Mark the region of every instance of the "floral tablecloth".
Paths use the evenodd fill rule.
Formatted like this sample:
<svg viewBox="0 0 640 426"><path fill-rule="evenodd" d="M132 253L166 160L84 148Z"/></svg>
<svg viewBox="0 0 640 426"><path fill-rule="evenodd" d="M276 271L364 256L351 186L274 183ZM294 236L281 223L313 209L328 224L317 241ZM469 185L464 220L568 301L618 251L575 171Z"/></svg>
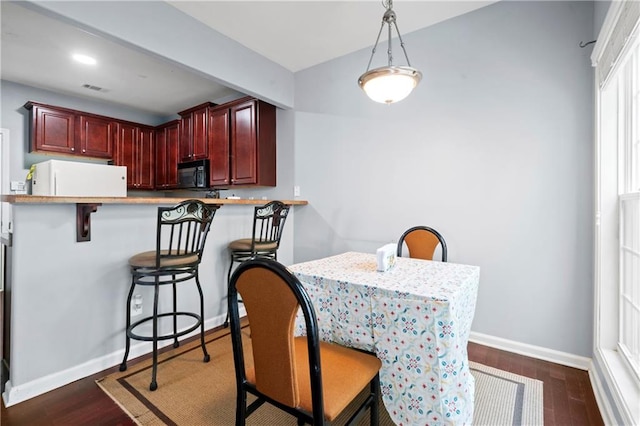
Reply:
<svg viewBox="0 0 640 426"><path fill-rule="evenodd" d="M376 272L376 255L364 253L349 252L323 259L296 264L289 267L302 283L312 299L318 319L321 339L374 352L383 361L380 376L382 398L391 417L397 425L407 426L430 425L471 425L473 418L474 381L468 367L467 344L475 309L479 279L479 267L475 266L402 258L398 258L395 266L387 272ZM304 335L304 321L299 316L296 326L296 333Z"/></svg>

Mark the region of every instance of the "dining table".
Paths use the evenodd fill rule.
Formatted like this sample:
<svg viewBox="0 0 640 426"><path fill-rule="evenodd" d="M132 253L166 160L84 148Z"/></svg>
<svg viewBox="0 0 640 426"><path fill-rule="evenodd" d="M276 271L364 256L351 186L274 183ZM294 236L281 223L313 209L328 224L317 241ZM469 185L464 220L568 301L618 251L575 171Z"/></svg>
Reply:
<svg viewBox="0 0 640 426"><path fill-rule="evenodd" d="M398 257L393 267L385 272L378 271L375 253L347 252L315 260L289 265L289 270L300 280L313 303L321 340L331 342L375 353L382 363L380 374L381 397L392 420L399 426L440 425L472 425L475 385L468 366L467 345L475 310L479 281L480 267L471 265ZM296 334L303 336L306 332L303 318L299 315L296 321Z"/></svg>

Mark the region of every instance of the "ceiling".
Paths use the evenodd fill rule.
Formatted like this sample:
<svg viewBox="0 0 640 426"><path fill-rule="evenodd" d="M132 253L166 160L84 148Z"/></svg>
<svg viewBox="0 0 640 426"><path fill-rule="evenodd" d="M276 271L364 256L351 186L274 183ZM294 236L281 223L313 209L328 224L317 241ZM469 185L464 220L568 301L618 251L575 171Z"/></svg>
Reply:
<svg viewBox="0 0 640 426"><path fill-rule="evenodd" d="M135 108L159 115L170 115L202 102L237 95L235 91L169 62L145 54L44 15L13 2L0 1L2 31L0 73L2 79L70 95L91 98ZM170 1L171 5L291 71L295 72L372 45L379 30L384 9L380 1L359 0L355 1ZM399 29L402 35L487 5L494 1L396 1L394 5ZM69 59L72 52L84 52L98 58L98 64L94 66L81 65ZM411 46L406 47L411 57Z"/></svg>

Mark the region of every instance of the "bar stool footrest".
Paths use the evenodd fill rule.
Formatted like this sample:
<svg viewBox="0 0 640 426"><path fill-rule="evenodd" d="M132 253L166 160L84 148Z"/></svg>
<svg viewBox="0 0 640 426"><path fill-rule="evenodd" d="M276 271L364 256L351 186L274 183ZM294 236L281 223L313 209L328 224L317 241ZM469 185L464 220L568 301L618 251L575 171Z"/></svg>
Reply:
<svg viewBox="0 0 640 426"><path fill-rule="evenodd" d="M185 335L195 330L202 325L202 321L201 316L190 312L170 312L168 313L164 313L157 315L158 319L165 317L182 317L187 316L196 319L195 323L186 329L174 333L156 336L155 340L163 340L174 339ZM153 315L141 319L132 324L127 330L127 336L132 339L144 341L154 341L154 336L145 336L133 333L135 328L145 323L154 319Z"/></svg>

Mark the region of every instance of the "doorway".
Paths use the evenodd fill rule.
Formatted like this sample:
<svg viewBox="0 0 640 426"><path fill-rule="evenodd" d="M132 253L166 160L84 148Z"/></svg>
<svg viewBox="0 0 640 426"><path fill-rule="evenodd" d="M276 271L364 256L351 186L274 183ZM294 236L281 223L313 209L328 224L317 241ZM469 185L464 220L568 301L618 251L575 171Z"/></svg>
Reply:
<svg viewBox="0 0 640 426"><path fill-rule="evenodd" d="M5 344L5 338L9 336L4 326L9 324L8 315L10 311L7 305L9 301L6 300L5 287L7 275L6 261L7 257L7 248L11 243L12 222L11 213L11 206L8 202L0 201L0 360L2 360L0 367L0 389L3 393L5 384L8 379L8 369L5 354L8 354L8 345ZM9 150L10 142L8 129L0 129L0 192L2 195L9 194L10 185L9 178Z"/></svg>

